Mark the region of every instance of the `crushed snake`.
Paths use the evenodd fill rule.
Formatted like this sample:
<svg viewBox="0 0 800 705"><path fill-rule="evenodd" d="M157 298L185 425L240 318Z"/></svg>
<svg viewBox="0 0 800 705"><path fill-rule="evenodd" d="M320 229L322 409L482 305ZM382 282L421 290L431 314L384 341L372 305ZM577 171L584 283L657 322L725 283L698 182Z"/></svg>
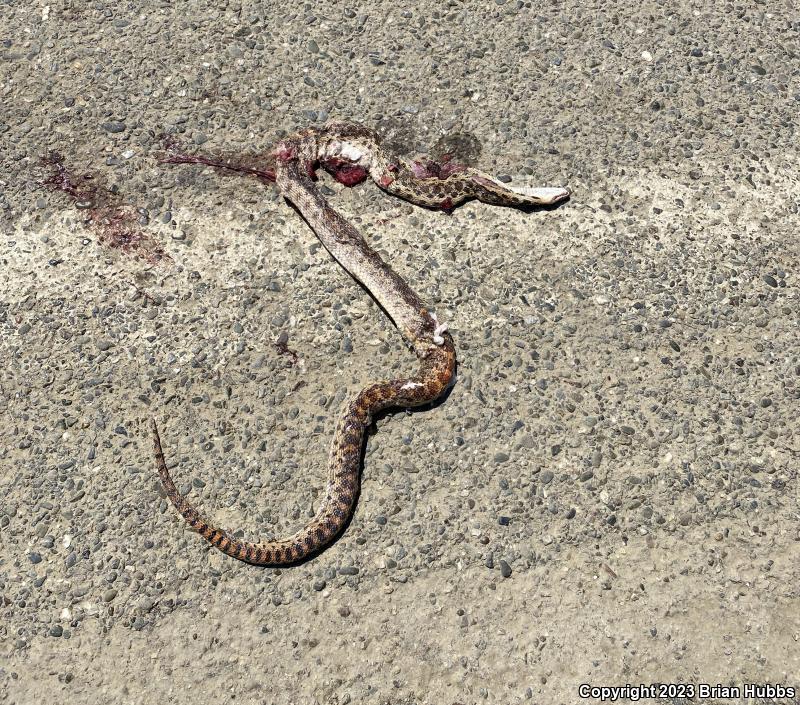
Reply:
<svg viewBox="0 0 800 705"><path fill-rule="evenodd" d="M382 190L415 204L449 211L469 198L495 205L526 207L554 204L570 196L564 188L513 189L487 174L467 166L451 162L413 161L396 158L381 147L377 134L359 124L335 122L320 128L310 128L283 139L274 151L276 184L280 192L307 222L331 256L375 298L410 345L421 363L417 375L370 384L350 401L339 419L330 453L326 493L312 520L290 537L255 543L236 538L232 533L215 527L179 492L167 468L155 419L152 423L154 450L159 475L168 497L192 529L225 554L254 565L281 566L297 563L319 552L335 539L350 517L358 494L361 458L366 431L377 413L390 407L415 407L435 401L455 379L456 355L452 337L406 282L367 244L357 229L329 205L315 183L315 170L322 168L348 187L371 177Z"/></svg>

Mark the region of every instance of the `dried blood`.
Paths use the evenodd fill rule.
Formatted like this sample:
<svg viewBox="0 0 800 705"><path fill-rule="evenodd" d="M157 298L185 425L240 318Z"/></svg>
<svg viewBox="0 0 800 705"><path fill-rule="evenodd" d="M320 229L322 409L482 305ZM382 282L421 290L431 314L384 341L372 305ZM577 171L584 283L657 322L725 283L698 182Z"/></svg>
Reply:
<svg viewBox="0 0 800 705"><path fill-rule="evenodd" d="M349 187L353 186L364 181L368 175L368 171L363 167L351 163L344 160L334 159L329 159L322 163L323 168L327 171L339 182Z"/></svg>

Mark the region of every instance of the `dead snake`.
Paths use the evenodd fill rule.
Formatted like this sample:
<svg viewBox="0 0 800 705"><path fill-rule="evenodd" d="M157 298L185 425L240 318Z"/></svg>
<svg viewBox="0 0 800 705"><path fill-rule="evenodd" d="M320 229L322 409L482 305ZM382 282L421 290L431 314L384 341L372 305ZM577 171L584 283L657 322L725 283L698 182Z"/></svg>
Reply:
<svg viewBox="0 0 800 705"><path fill-rule="evenodd" d="M280 192L297 209L332 256L376 299L414 350L421 364L417 375L370 384L349 402L339 421L330 453L326 494L314 516L303 528L286 538L257 543L242 540L210 524L178 490L167 468L156 423L152 420L154 451L160 477L168 497L190 526L221 551L237 559L256 565L281 566L300 561L330 544L348 520L358 495L361 453L367 429L376 413L389 407L413 407L432 402L444 392L455 377L456 357L452 336L398 274L390 268L366 242L356 228L329 205L315 184L315 170L321 167L348 186L370 177L386 192L422 206L450 210L467 199L477 199L485 203L508 206L533 206L553 204L568 197L569 192L562 188L512 189L489 175L469 167L452 162L408 161L394 157L382 148L376 133L358 124L337 122L303 131L282 140L275 151L275 179Z"/></svg>

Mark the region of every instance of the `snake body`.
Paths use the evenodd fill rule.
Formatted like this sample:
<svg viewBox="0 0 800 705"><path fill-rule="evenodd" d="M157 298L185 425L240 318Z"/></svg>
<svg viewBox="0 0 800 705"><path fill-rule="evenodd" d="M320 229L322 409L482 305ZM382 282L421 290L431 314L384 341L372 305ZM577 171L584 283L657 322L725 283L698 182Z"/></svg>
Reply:
<svg viewBox="0 0 800 705"><path fill-rule="evenodd" d="M367 244L356 228L328 204L314 182L316 168L324 168L343 184L352 185L370 177L385 191L415 204L448 210L471 197L495 205L531 206L555 203L568 197L568 190L551 188L514 190L483 172L458 164L400 160L383 149L376 134L359 124L338 122L302 131L281 141L274 152L276 185L284 197L293 204L332 256L378 301L413 349L420 363L415 376L373 383L358 393L347 405L338 423L330 453L326 494L311 521L289 537L257 543L242 540L211 524L177 489L166 465L156 422L152 421L154 452L159 474L167 495L189 526L221 551L237 559L256 565L281 566L299 562L330 544L348 520L358 495L361 453L367 429L377 412L390 407L416 407L436 400L455 379L456 357L452 336L398 274Z"/></svg>

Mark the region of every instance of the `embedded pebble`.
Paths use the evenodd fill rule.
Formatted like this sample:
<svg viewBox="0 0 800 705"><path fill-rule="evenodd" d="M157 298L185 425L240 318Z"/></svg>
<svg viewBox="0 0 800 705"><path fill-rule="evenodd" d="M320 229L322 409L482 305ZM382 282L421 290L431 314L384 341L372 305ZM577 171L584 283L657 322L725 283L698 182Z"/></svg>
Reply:
<svg viewBox="0 0 800 705"><path fill-rule="evenodd" d="M102 124L102 128L106 131L110 133L120 133L125 131L126 127L125 123L120 121L110 121Z"/></svg>

